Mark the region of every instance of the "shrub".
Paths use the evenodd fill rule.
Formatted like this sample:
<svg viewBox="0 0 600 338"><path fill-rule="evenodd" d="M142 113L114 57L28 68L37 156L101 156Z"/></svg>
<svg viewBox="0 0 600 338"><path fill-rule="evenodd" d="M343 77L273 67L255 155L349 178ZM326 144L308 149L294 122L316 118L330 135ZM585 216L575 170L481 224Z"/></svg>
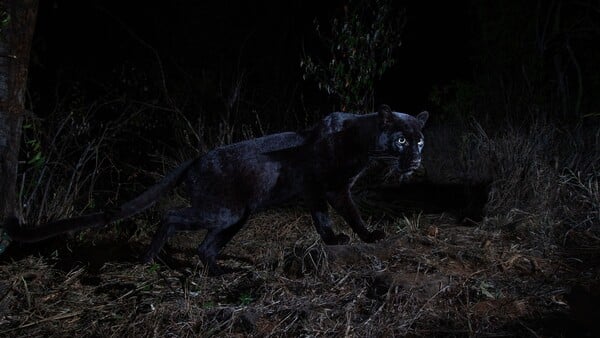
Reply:
<svg viewBox="0 0 600 338"><path fill-rule="evenodd" d="M339 18L334 18L330 24L330 32L324 32L319 22L315 20L314 25L317 33L325 45L327 56L323 59L310 55L306 55L302 58L301 65L304 71L303 79L314 78L319 89L336 98L340 105L342 111L373 111L374 81L378 79L394 64L393 51L401 45L400 36L404 23L404 12L399 13L394 9L390 0L365 1L361 0L351 0L343 7L343 15Z"/></svg>

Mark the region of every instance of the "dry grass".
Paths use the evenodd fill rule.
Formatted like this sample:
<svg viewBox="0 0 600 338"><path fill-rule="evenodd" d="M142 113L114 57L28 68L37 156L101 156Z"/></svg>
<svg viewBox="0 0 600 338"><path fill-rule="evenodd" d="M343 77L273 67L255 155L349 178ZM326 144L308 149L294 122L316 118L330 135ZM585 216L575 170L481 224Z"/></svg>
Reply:
<svg viewBox="0 0 600 338"><path fill-rule="evenodd" d="M179 235L168 249L172 258L161 264L146 266L129 261L140 243L119 244L127 252L111 255L98 238L95 249L89 244L71 248L59 245L54 254L39 258L32 254L8 262L6 257L0 268L1 287L0 304L0 336L102 336L110 337L133 336L398 336L410 335L427 336L525 335L558 336L586 331L567 316L568 287L576 278L581 285L591 284L593 279L582 280L577 265L559 255L545 256L510 234L473 227L458 227L444 216L424 216L401 219L380 224L388 233L388 238L380 243L369 245L356 240L348 246L325 246L319 241L305 212L293 209L274 211L257 215L226 249L222 263L241 271L219 277L206 277L192 250L199 234ZM110 240L114 233L91 233L87 236L106 236ZM107 259L90 259L102 252Z"/></svg>

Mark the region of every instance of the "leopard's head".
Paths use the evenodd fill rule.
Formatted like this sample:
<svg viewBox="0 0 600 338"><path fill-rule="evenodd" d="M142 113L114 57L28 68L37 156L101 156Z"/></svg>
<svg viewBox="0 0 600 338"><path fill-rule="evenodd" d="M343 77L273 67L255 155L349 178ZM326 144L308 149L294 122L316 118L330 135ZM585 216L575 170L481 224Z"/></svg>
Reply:
<svg viewBox="0 0 600 338"><path fill-rule="evenodd" d="M420 113L416 116L391 111L387 105L383 105L379 109L378 113L379 133L375 149L370 156L374 159L383 161L387 164L397 173L403 176L411 175L414 170L420 167L421 161L421 156L424 145L424 138L421 131L428 118L429 114L425 111Z"/></svg>

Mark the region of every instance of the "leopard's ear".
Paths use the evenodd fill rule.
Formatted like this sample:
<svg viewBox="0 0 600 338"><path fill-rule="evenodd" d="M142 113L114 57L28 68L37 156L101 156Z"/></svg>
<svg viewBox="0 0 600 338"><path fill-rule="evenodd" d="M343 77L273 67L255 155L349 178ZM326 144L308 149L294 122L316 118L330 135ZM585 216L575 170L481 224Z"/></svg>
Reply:
<svg viewBox="0 0 600 338"><path fill-rule="evenodd" d="M421 126L422 127L423 127L428 119L429 115L430 114L426 111L424 111L420 113L416 116L416 118L419 122Z"/></svg>
<svg viewBox="0 0 600 338"><path fill-rule="evenodd" d="M390 107L387 105L383 104L379 107L378 112L378 117L381 125L384 126L389 124L393 117L393 114Z"/></svg>

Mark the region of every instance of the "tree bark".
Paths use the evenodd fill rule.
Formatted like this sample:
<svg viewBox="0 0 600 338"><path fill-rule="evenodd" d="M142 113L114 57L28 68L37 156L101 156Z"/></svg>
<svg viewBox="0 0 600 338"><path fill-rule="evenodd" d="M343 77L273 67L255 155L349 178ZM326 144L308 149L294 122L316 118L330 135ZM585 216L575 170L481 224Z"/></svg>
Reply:
<svg viewBox="0 0 600 338"><path fill-rule="evenodd" d="M31 45L37 14L38 0L3 0L0 4L0 11L9 15L5 23L1 23L0 48L0 214L2 218L9 216L19 216L18 212L16 188L19 149L20 147L22 122L25 110L24 102Z"/></svg>

